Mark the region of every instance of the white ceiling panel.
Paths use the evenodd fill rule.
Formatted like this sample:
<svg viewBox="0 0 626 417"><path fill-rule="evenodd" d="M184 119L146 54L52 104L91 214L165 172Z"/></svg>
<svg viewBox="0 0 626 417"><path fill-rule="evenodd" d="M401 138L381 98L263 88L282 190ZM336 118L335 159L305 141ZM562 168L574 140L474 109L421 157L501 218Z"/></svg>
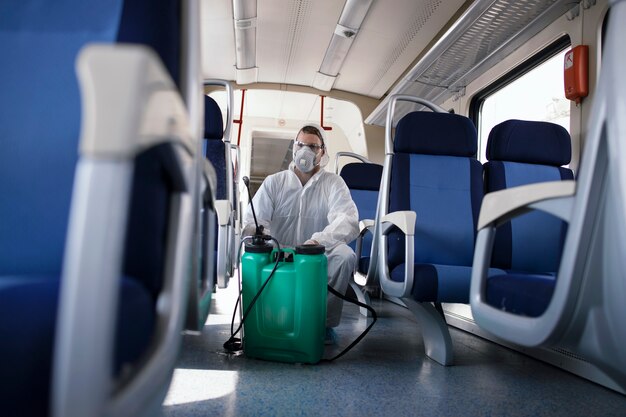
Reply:
<svg viewBox="0 0 626 417"><path fill-rule="evenodd" d="M216 0L205 0L200 3L201 25L201 47L203 52L202 57L202 65L204 78L214 78L228 80L235 80L235 48L233 22L232 7L232 3L228 1Z"/></svg>
<svg viewBox="0 0 626 417"><path fill-rule="evenodd" d="M354 91L373 97L378 98L384 95L432 39L433 34L439 33L454 13L464 2L463 0L395 0L392 7L386 1L374 1L349 53L334 87L339 90Z"/></svg>
<svg viewBox="0 0 626 417"><path fill-rule="evenodd" d="M259 69L259 81L284 84L311 85L314 76L320 65L342 9L344 3L338 1L328 0L276 1L258 1L257 28L257 65Z"/></svg>
<svg viewBox="0 0 626 417"><path fill-rule="evenodd" d="M464 1L457 0L374 0L342 67L334 88L378 98L385 94L396 80L410 65L422 50L441 29ZM340 0L258 0L257 5L256 34L256 65L258 69L257 82L311 86L323 59L342 12L345 2ZM235 48L232 9L232 2L220 0L204 0L202 4L203 68L205 77L235 80Z"/></svg>

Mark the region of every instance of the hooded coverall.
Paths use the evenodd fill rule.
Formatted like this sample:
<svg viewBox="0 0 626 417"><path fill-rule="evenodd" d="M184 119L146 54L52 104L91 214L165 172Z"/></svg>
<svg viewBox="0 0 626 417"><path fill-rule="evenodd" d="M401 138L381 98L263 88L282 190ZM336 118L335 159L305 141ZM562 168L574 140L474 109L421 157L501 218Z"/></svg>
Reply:
<svg viewBox="0 0 626 417"><path fill-rule="evenodd" d="M294 247L308 240L314 240L325 246L328 263L328 283L337 291L344 294L356 267L356 255L347 244L358 236L358 212L345 183L340 176L323 170L317 171L303 187L294 171L293 162L289 169L267 177L253 198L254 207L259 225L264 226L264 233L272 236L279 241L282 246ZM343 301L329 292L327 303L327 327L336 327L340 321ZM254 234L255 226L252 211L249 204L244 217L244 235Z"/></svg>

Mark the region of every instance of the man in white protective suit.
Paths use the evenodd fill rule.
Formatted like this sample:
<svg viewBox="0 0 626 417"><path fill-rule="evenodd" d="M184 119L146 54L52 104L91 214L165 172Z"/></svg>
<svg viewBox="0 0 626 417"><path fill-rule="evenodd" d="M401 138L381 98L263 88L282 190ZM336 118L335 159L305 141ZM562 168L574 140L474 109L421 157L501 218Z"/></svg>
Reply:
<svg viewBox="0 0 626 417"><path fill-rule="evenodd" d="M259 225L264 226L264 233L272 236L284 246L294 247L303 244L319 244L325 246L328 262L328 284L341 294L345 294L356 264L356 255L347 244L358 236L358 210L342 177L321 169L329 162L325 144L324 130L316 124L310 123L300 129L295 139L293 147L293 160L288 169L266 177L253 199L253 203ZM338 326L344 301L328 292L327 311L327 343L336 342L336 336L332 328ZM252 212L249 204L244 219L243 235L252 235L256 229Z"/></svg>

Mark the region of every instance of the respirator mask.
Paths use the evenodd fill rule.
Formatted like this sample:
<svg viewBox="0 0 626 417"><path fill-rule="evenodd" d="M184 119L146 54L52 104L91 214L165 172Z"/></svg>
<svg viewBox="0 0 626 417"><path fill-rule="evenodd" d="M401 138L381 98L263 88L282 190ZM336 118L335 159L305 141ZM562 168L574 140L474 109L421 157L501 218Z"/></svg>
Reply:
<svg viewBox="0 0 626 417"><path fill-rule="evenodd" d="M312 149L307 146L303 146L301 149L297 150L294 154L294 163L298 170L304 173L309 173L315 168L316 164L316 159L317 155Z"/></svg>

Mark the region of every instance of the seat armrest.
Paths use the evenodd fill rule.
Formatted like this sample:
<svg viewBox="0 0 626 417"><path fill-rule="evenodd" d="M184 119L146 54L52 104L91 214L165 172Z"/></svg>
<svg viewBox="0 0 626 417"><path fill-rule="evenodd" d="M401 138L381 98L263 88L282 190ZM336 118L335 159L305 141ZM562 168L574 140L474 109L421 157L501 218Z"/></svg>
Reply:
<svg viewBox="0 0 626 417"><path fill-rule="evenodd" d="M366 230L368 230L372 228L375 224L375 221L371 219L364 219L359 222L359 227L360 233L362 233Z"/></svg>
<svg viewBox="0 0 626 417"><path fill-rule="evenodd" d="M571 218L574 196L576 185L575 181L555 181L528 185L509 189L487 194L484 198L479 218L470 289L470 301L472 312L476 322L488 327L490 333L507 340L526 346L538 346L542 341L537 332L539 318L524 317L503 311L490 305L486 301L486 293L488 273L495 241L496 227L505 222L524 213L537 209L554 215L566 221Z"/></svg>
<svg viewBox="0 0 626 417"><path fill-rule="evenodd" d="M82 156L103 157L119 159L129 159L145 149L165 141L181 143L191 155L195 154L195 144L186 108L177 89L157 55L148 47L136 45L114 45L94 44L81 49L77 62L77 72L81 88L83 118L81 128L80 152Z"/></svg>
<svg viewBox="0 0 626 417"><path fill-rule="evenodd" d="M360 259L362 255L363 240L367 232L374 234L374 229L375 221L371 219L364 219L359 222L359 233L356 239L355 252L357 259ZM355 265L355 273L357 273L358 265Z"/></svg>
<svg viewBox="0 0 626 417"><path fill-rule="evenodd" d="M413 236L415 227L416 219L416 213L413 211L396 211L398 212L393 212L386 215L381 218L381 223L395 226L399 228L406 236Z"/></svg>
<svg viewBox="0 0 626 417"><path fill-rule="evenodd" d="M478 230L482 229L492 223L497 226L515 217L534 208L539 208L532 206L551 199L574 196L575 190L575 181L571 180L566 181L557 181L532 184L489 193L484 196L478 222ZM547 207L542 209L568 222L569 216L567 208L559 209L548 209Z"/></svg>
<svg viewBox="0 0 626 417"><path fill-rule="evenodd" d="M95 44L84 47L78 57L77 70L80 87L82 108L80 151L72 197L63 267L54 355L52 393L53 415L73 416L94 415L138 415L141 408L170 377L176 359L184 320L190 248L192 240L192 220L195 216L190 188L196 168L193 163L196 146L186 108L178 90L157 55L145 46ZM116 308L119 304L119 285L123 268L123 257L135 157L146 149L162 143L176 144L176 161L184 177L188 189L174 193L172 199L162 291L156 303L158 321L150 349L143 361L124 382L122 390L113 382L111 373L114 348ZM89 368L89 378L75 378L83 373ZM77 392L82 394L79 402L76 397Z"/></svg>
<svg viewBox="0 0 626 417"><path fill-rule="evenodd" d="M380 284L383 291L388 295L401 298L409 296L413 288L414 274L414 234L416 219L416 213L413 211L398 211L387 214L381 218L381 233L385 238L394 226L401 230L405 236L405 274L403 282L398 282L391 280L387 262L386 244L381 246L379 269Z"/></svg>
<svg viewBox="0 0 626 417"><path fill-rule="evenodd" d="M217 216L219 226L224 226L228 225L231 219L232 207L230 201L226 200L215 200L214 204Z"/></svg>

